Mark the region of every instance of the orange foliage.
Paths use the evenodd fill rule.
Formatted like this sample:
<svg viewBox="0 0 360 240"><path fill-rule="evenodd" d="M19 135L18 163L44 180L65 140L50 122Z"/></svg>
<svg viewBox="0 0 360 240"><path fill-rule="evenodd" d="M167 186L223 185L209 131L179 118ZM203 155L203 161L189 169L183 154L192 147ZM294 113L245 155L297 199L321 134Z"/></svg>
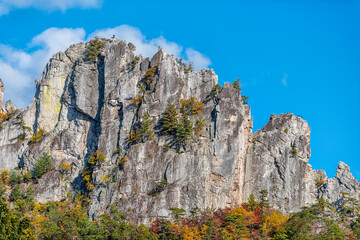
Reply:
<svg viewBox="0 0 360 240"><path fill-rule="evenodd" d="M191 97L188 99L180 99L180 101L181 109L187 113L187 114L191 115L195 115L199 114L204 106L204 104L200 101L198 101L196 97Z"/></svg>
<svg viewBox="0 0 360 240"><path fill-rule="evenodd" d="M43 140L45 134L45 130L42 128L40 128L36 133L35 135L30 138L29 143L30 144L32 144L40 142L42 140Z"/></svg>
<svg viewBox="0 0 360 240"><path fill-rule="evenodd" d="M135 95L137 96L133 97L134 98L126 102L130 103L128 104L135 106L133 107L137 107L142 103L143 99L143 96L139 95Z"/></svg>
<svg viewBox="0 0 360 240"><path fill-rule="evenodd" d="M262 229L261 227L262 232L266 234L278 232L280 229L285 223L289 218L290 217L281 214L277 211L275 211L270 214L271 215L266 216L262 225Z"/></svg>

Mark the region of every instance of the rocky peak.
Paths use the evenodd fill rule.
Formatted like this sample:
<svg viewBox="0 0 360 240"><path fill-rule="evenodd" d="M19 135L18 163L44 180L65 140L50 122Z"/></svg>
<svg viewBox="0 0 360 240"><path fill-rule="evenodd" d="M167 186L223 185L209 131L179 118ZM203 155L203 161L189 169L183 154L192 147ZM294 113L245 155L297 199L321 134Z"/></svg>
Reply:
<svg viewBox="0 0 360 240"><path fill-rule="evenodd" d="M256 195L262 190L267 190L269 194L269 199L274 205L274 207L286 212L298 211L303 206L311 203L316 200L315 189L315 178L324 175L323 171L314 171L308 163L311 154L310 143L310 128L306 121L300 118L295 116L291 113L274 115L269 118L269 123L265 125L262 129L255 132L252 137L252 142L248 149L246 159L245 188L244 201L246 201L250 194Z"/></svg>
<svg viewBox="0 0 360 240"><path fill-rule="evenodd" d="M240 90L228 83L219 88L217 75L212 69L192 70L180 60L160 49L151 59L134 55L135 45L116 39L101 39L104 45L95 61L88 61L86 55L89 43L78 43L70 46L66 51L54 54L46 66L38 82L34 100L25 111L17 111L17 115L5 122L0 134L0 154L6 157L0 158L0 167L6 169L23 168L31 171L38 158L47 150L51 154L55 168L34 185L38 201L60 200L66 198L66 193L80 191L90 197L89 215L94 219L105 211L111 203L124 212L131 208L131 215L136 221L146 223L159 216L168 217L170 207L184 208L187 212L194 207L215 209L238 205L247 199L250 194L256 195L261 190L268 189L270 202L285 212L298 211L301 206L313 203L319 195L339 196L338 189L349 185L352 191L358 191L358 183L343 164L339 165L337 178L327 179L324 171L312 170L308 162L311 154L310 143L310 128L306 121L290 113L270 116L268 125L252 134L252 120L249 105L243 104ZM179 116L181 107L184 102L201 106L199 112L188 114L189 121L195 133L181 145L175 142L174 136L162 133L161 119L169 104L173 104ZM102 163L93 165L90 160L96 152L103 154ZM41 140L35 143L30 141L31 136L38 134L40 129L44 130ZM148 135L143 136L138 132L145 120L148 127ZM324 186L317 188L315 179L326 179ZM71 167L65 171L61 168L65 164ZM197 128L200 121L202 128Z"/></svg>

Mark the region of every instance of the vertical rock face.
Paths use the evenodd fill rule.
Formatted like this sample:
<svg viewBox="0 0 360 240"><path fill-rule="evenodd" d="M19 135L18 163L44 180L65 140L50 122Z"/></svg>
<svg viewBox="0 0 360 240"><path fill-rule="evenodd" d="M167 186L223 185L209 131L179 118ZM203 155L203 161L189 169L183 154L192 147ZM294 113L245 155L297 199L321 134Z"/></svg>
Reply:
<svg viewBox="0 0 360 240"><path fill-rule="evenodd" d="M342 193L348 193L350 197L357 199L359 198L360 188L360 183L354 178L350 172L350 167L343 162L339 162L339 163L335 177L329 179L323 184L319 190L319 197L324 198L327 202L338 203L342 200Z"/></svg>
<svg viewBox="0 0 360 240"><path fill-rule="evenodd" d="M41 202L64 199L69 191L74 193L79 190L87 193L91 201L89 209L90 216L94 218L102 214L112 203L125 212L132 208L131 215L136 221L146 223L159 216L167 217L169 207L183 208L188 211L194 207L214 209L237 205L246 200L250 194L255 194L264 189L268 190L270 201L278 208L286 212L297 211L301 206L315 202L317 196L325 196L332 201L336 201L332 194L340 195L338 189L345 187L358 191L358 183L343 165L339 166L339 177L327 180L324 172L312 170L308 162L310 155L310 129L305 121L291 114L273 116L265 127L252 135L252 121L249 105L243 105L240 90L227 82L222 89L216 88L218 79L213 70L189 71L182 62L160 49L151 59L134 55L135 45L116 39L102 39L104 47L95 63L86 60L87 43L75 44L65 51L55 54L45 68L38 83L35 98L26 110L14 110L10 118L3 122L0 134L0 169L24 168L31 171L38 158L47 151L51 154L55 169L43 176L34 187L37 192L37 200ZM204 129L183 145L176 146L172 137L162 134L160 120L168 104L173 104L179 113L181 99L188 99L193 97L204 104L200 114L189 116L193 126L200 118L204 119ZM130 135L143 120L147 113L150 117L153 134L134 143L130 142ZM95 151L103 153L106 157L101 165L90 166L88 161ZM41 129L45 131L43 139L36 143L29 143L30 137ZM83 176L89 166L91 167L89 185L86 186ZM324 186L315 186L316 179L326 180ZM70 170L61 169L60 163L70 164ZM9 103L2 111L8 112L12 109ZM0 84L0 101L2 98L2 88ZM149 72L153 72L150 78L145 77Z"/></svg>
<svg viewBox="0 0 360 240"><path fill-rule="evenodd" d="M286 212L298 211L302 206L307 205L316 201L316 194L315 179L320 178L326 178L325 172L312 170L308 162L311 153L310 146L310 128L305 120L290 114L271 115L269 123L253 134L251 145L249 147L246 158L246 168L244 201L246 201L250 194L257 195L260 190L267 190L269 194L269 199L274 207Z"/></svg>
<svg viewBox="0 0 360 240"><path fill-rule="evenodd" d="M146 222L158 216L168 216L168 207L177 207L189 210L194 207L207 208L220 208L240 204L242 200L245 152L251 135L252 123L249 106L242 104L240 90L235 88L230 84L226 84L222 90L213 95L209 94L217 84L217 77L212 70L186 71L185 66L172 56L161 50L151 59L134 56L135 46L115 39L103 39L105 46L96 63L85 61L86 44L81 43L73 45L66 51L55 54L46 66L37 86L37 92L33 103L21 114L23 125L32 127L35 132L43 128L46 133L44 138L40 143L28 144L30 133L24 142L17 143L18 149L11 158L12 165L4 165L8 169L16 165L31 170L37 158L45 151L49 151L53 158L56 170L47 174L37 185L38 201L59 200L65 197L68 190L79 190L86 191L82 179L82 175L89 159L97 149L106 155L103 165L94 167L91 176L94 188L90 193L91 202L89 212L93 218L104 212L109 204L116 203L121 210L132 209L137 221ZM190 117L194 124L201 116L204 120L205 127L196 140L190 140L181 148L171 147L173 143L171 137L162 135L160 128L160 118L169 104L174 104L179 112L181 99L189 99L191 96L204 103L204 107L199 115ZM154 136L135 144L129 144L129 134L142 119L146 112L150 115ZM151 66L156 70L145 93L138 85L140 81L144 82L144 75ZM71 164L71 171L59 174L61 161ZM132 104L132 100L140 95L144 98L139 105ZM168 182L155 194L148 194L159 188L159 181ZM127 161L126 165L119 165L119 159L126 156ZM15 138L24 131L19 125L19 131L5 130L17 134ZM12 146L4 142L3 147L8 148ZM2 154L8 154L10 149ZM117 148L120 152L114 153Z"/></svg>

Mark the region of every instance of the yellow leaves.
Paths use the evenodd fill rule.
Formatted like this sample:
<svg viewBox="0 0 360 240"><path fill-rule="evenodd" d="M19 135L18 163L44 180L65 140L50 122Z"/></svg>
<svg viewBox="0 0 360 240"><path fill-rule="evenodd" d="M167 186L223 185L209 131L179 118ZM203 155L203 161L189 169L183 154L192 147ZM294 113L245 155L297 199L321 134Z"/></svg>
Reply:
<svg viewBox="0 0 360 240"><path fill-rule="evenodd" d="M26 133L25 132L21 134L20 134L18 138L17 139L18 142L20 143L24 141L26 137Z"/></svg>
<svg viewBox="0 0 360 240"><path fill-rule="evenodd" d="M144 76L146 83L149 84L152 82L152 79L157 69L157 67L152 67L148 69Z"/></svg>
<svg viewBox="0 0 360 240"><path fill-rule="evenodd" d="M139 95L134 96L131 100L127 101L127 103L130 103L128 104L135 106L133 107L137 107L142 103L143 99L143 96Z"/></svg>
<svg viewBox="0 0 360 240"><path fill-rule="evenodd" d="M135 134L137 133L133 130L131 130L129 136L129 140L127 141L131 144L137 141L139 138L138 134Z"/></svg>
<svg viewBox="0 0 360 240"><path fill-rule="evenodd" d="M101 174L101 179L102 183L107 184L111 183L110 182L110 181L109 177L105 174L103 174L102 176Z"/></svg>
<svg viewBox="0 0 360 240"><path fill-rule="evenodd" d="M72 168L71 167L70 163L66 161L62 161L60 164L60 169L63 171L68 171Z"/></svg>
<svg viewBox="0 0 360 240"><path fill-rule="evenodd" d="M6 113L0 113L0 123L1 123L8 120L10 117L10 115Z"/></svg>
<svg viewBox="0 0 360 240"><path fill-rule="evenodd" d="M253 211L248 211L244 208L240 207L234 207L231 213L233 215L240 215L244 217L244 224L247 225L251 224L253 221L255 215Z"/></svg>
<svg viewBox="0 0 360 240"><path fill-rule="evenodd" d="M90 181L90 177L92 176L89 175L85 175L83 178L83 179L85 182L89 182Z"/></svg>
<svg viewBox="0 0 360 240"><path fill-rule="evenodd" d="M29 141L29 144L32 144L40 142L44 137L45 133L45 130L42 128L40 128L36 133L36 134L31 137Z"/></svg>
<svg viewBox="0 0 360 240"><path fill-rule="evenodd" d="M9 170L5 170L7 169L1 171L0 169L0 181L1 181L6 184L8 184L10 180L9 174Z"/></svg>
<svg viewBox="0 0 360 240"><path fill-rule="evenodd" d="M263 233L267 234L271 232L278 232L280 229L285 223L289 218L288 216L282 215L277 211L275 211L273 212L265 218L263 225L261 229Z"/></svg>
<svg viewBox="0 0 360 240"><path fill-rule="evenodd" d="M41 227L43 224L44 223L48 220L47 217L46 217L43 215L37 215L32 222L32 225L38 228L42 228Z"/></svg>
<svg viewBox="0 0 360 240"><path fill-rule="evenodd" d="M96 164L100 165L104 163L105 161L106 155L105 157L104 153L100 152L101 151L96 150L93 155L88 161L88 163L93 164L91 165L96 165Z"/></svg>
<svg viewBox="0 0 360 240"><path fill-rule="evenodd" d="M119 164L124 165L126 165L128 160L126 156L126 154L119 160Z"/></svg>
<svg viewBox="0 0 360 240"><path fill-rule="evenodd" d="M89 182L86 182L86 186L87 190L91 191L94 190L94 185Z"/></svg>
<svg viewBox="0 0 360 240"><path fill-rule="evenodd" d="M191 97L188 99L180 99L181 110L186 112L187 114L191 115L195 115L199 114L204 106L204 104L200 101L198 101L196 97Z"/></svg>
<svg viewBox="0 0 360 240"><path fill-rule="evenodd" d="M180 233L181 239L186 240L198 240L202 239L199 231L198 228L190 227L186 225L180 231Z"/></svg>
<svg viewBox="0 0 360 240"><path fill-rule="evenodd" d="M85 167L82 174L83 180L85 183L86 188L90 191L92 191L94 189L94 185L92 184L91 183L92 178L91 177L92 172L90 168L89 167Z"/></svg>

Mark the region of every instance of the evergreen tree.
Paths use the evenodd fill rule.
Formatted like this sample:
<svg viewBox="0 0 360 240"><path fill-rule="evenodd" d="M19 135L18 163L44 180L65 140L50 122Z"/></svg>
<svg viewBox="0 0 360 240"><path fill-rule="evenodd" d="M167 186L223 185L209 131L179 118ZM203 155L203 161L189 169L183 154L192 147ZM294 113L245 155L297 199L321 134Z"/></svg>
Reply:
<svg viewBox="0 0 360 240"><path fill-rule="evenodd" d="M161 119L162 132L165 134L170 135L175 135L177 131L178 115L178 113L174 105L173 104L169 104L166 109Z"/></svg>
<svg viewBox="0 0 360 240"><path fill-rule="evenodd" d="M234 88L241 90L240 83L240 78L236 79L238 80L234 80L234 82L232 84Z"/></svg>
<svg viewBox="0 0 360 240"><path fill-rule="evenodd" d="M189 117L184 111L181 115L181 117L179 122L177 126L176 136L175 141L176 142L179 144L184 144L186 140L190 140L193 132L193 129L191 121L189 118Z"/></svg>
<svg viewBox="0 0 360 240"><path fill-rule="evenodd" d="M244 205L247 209L252 211L256 209L259 205L257 201L256 202L255 198L253 194L251 194L248 199L248 202L246 203L244 203Z"/></svg>
<svg viewBox="0 0 360 240"><path fill-rule="evenodd" d="M268 194L268 191L266 190L261 190L260 193L260 200L259 205L262 211L265 209L270 207L268 197L267 198Z"/></svg>
<svg viewBox="0 0 360 240"><path fill-rule="evenodd" d="M86 56L87 61L96 62L97 58L97 57L100 53L100 51L103 47L104 46L104 42L98 39L100 38L96 37L94 38L96 39L90 40L90 43L87 49Z"/></svg>
<svg viewBox="0 0 360 240"><path fill-rule="evenodd" d="M11 201L14 201L22 197L23 194L18 184L12 191L9 198L10 198Z"/></svg>
<svg viewBox="0 0 360 240"><path fill-rule="evenodd" d="M52 161L50 154L47 152L45 152L37 161L35 164L33 177L36 179L37 178L41 178L45 173L49 171L53 168Z"/></svg>
<svg viewBox="0 0 360 240"><path fill-rule="evenodd" d="M152 135L152 129L151 131L150 127L152 123L149 113L145 113L142 120L139 132L139 138L143 140L146 137L148 137Z"/></svg>
<svg viewBox="0 0 360 240"><path fill-rule="evenodd" d="M329 222L328 220L325 230L323 230L320 234L319 238L316 239L323 240L340 240L345 239L344 233L341 230L338 224L337 225L334 221L330 220Z"/></svg>

